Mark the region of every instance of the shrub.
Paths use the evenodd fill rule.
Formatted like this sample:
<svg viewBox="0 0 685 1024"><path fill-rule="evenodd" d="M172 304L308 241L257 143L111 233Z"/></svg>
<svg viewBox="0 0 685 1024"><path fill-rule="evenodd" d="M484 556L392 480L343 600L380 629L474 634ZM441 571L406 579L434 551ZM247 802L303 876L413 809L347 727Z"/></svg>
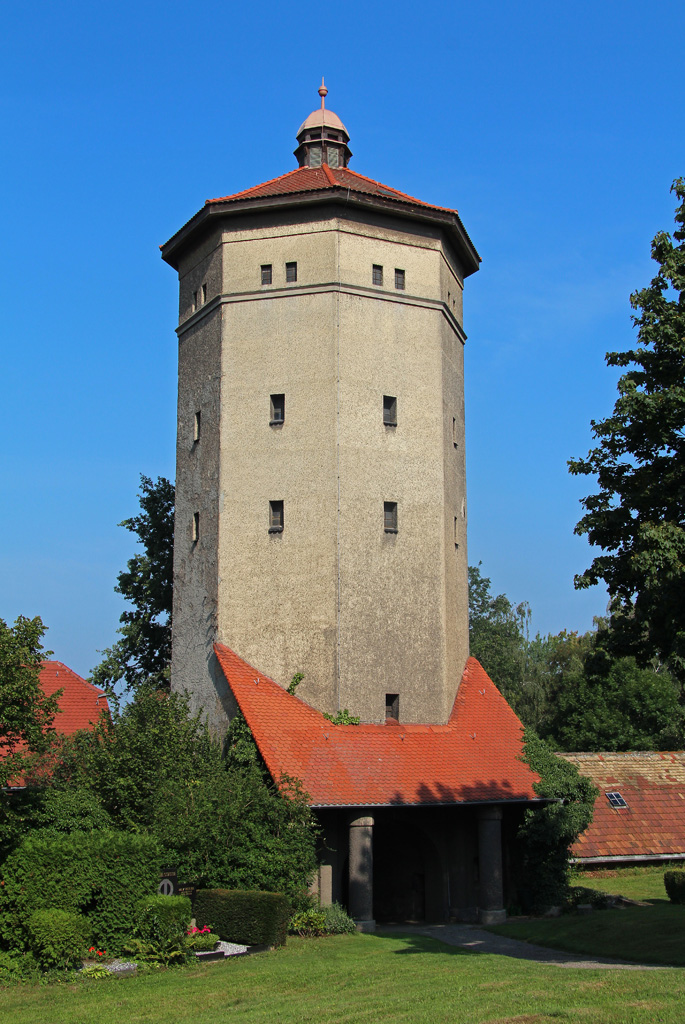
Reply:
<svg viewBox="0 0 685 1024"><path fill-rule="evenodd" d="M685 904L685 870L681 869L669 870L664 873L664 883L669 900L673 903L678 904Z"/></svg>
<svg viewBox="0 0 685 1024"><path fill-rule="evenodd" d="M327 934L326 921L324 913L319 910L310 909L296 914L290 919L288 930L289 934L296 934L302 936L310 936L317 937Z"/></svg>
<svg viewBox="0 0 685 1024"><path fill-rule="evenodd" d="M130 933L134 905L142 897L155 891L159 880L160 860L156 842L147 836L108 831L90 833L78 833L62 836L38 834L27 839L7 859L3 867L4 876L0 890L0 930L5 941L11 948L21 944L21 926L37 909L58 909L85 916L91 929L93 942L102 948L117 949Z"/></svg>
<svg viewBox="0 0 685 1024"><path fill-rule="evenodd" d="M329 934L343 934L356 932L356 926L354 922L344 909L338 902L320 907L324 916L326 931Z"/></svg>
<svg viewBox="0 0 685 1024"><path fill-rule="evenodd" d="M162 949L169 945L184 944L192 913L190 899L184 896L162 895L156 894L145 897L137 902L134 909L134 933L138 938L151 943Z"/></svg>
<svg viewBox="0 0 685 1024"><path fill-rule="evenodd" d="M287 924L292 912L289 900L280 893L218 889L206 889L197 892L194 905L195 916L199 928L209 924L221 940L247 945L282 945L286 942Z"/></svg>
<svg viewBox="0 0 685 1024"><path fill-rule="evenodd" d="M27 921L26 931L30 949L41 968L64 970L76 968L81 965L86 950L88 939L88 925L82 916L60 909L36 910Z"/></svg>
<svg viewBox="0 0 685 1024"><path fill-rule="evenodd" d="M196 926L187 934L186 945L189 950L193 952L208 951L213 950L217 944L217 936L214 935L210 927L206 926L199 930Z"/></svg>
<svg viewBox="0 0 685 1024"><path fill-rule="evenodd" d="M526 912L539 911L549 906L564 904L568 898L570 870L569 859L571 846L592 820L595 798L599 792L590 780L580 775L576 767L556 755L553 750L530 729L524 731L524 744L522 758L541 778L533 787L537 795L549 801L537 807L526 809L517 837L518 857L518 896Z"/></svg>

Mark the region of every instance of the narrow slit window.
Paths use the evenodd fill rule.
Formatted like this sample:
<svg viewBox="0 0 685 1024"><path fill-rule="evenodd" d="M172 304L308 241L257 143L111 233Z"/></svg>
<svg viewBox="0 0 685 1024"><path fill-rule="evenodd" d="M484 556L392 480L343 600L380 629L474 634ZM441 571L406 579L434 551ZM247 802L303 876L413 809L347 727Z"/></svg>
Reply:
<svg viewBox="0 0 685 1024"><path fill-rule="evenodd" d="M272 284L272 265L261 265L261 285L268 285Z"/></svg>
<svg viewBox="0 0 685 1024"><path fill-rule="evenodd" d="M283 500L269 501L269 533L279 533L283 532L284 526L284 504Z"/></svg>
<svg viewBox="0 0 685 1024"><path fill-rule="evenodd" d="M192 295L191 312L195 312L198 306L198 291L193 291Z"/></svg>
<svg viewBox="0 0 685 1024"><path fill-rule="evenodd" d="M196 511L193 515L192 524L192 539L193 543L197 543L199 541L200 531L200 513Z"/></svg>
<svg viewBox="0 0 685 1024"><path fill-rule="evenodd" d="M399 721L399 694L385 694L385 716L386 720L390 720Z"/></svg>
<svg viewBox="0 0 685 1024"><path fill-rule="evenodd" d="M286 283L295 283L297 280L297 262L288 262L285 264L286 274Z"/></svg>
<svg viewBox="0 0 685 1024"><path fill-rule="evenodd" d="M455 548L458 548L459 536L459 519L455 515L454 520L454 540Z"/></svg>
<svg viewBox="0 0 685 1024"><path fill-rule="evenodd" d="M270 425L279 425L283 423L285 418L285 394L272 394L270 397Z"/></svg>
<svg viewBox="0 0 685 1024"><path fill-rule="evenodd" d="M611 792L606 792L605 794L611 806L616 809L629 807L620 792L613 791Z"/></svg>
<svg viewBox="0 0 685 1024"><path fill-rule="evenodd" d="M372 281L373 285L379 286L383 286L383 267L380 265L373 265L372 270Z"/></svg>
<svg viewBox="0 0 685 1024"><path fill-rule="evenodd" d="M207 300L207 284L203 282L201 290L202 294L202 304L205 304Z"/></svg>
<svg viewBox="0 0 685 1024"><path fill-rule="evenodd" d="M405 290L405 272L403 269L399 269L395 268L395 288L399 290Z"/></svg>
<svg viewBox="0 0 685 1024"><path fill-rule="evenodd" d="M457 421L456 417L452 417L452 437L453 445L456 449L458 446L458 436Z"/></svg>
<svg viewBox="0 0 685 1024"><path fill-rule="evenodd" d="M397 398L393 396L383 395L383 424L389 426L397 426Z"/></svg>
<svg viewBox="0 0 685 1024"><path fill-rule="evenodd" d="M384 502L384 531L387 533L398 533L398 509L397 502Z"/></svg>
<svg viewBox="0 0 685 1024"><path fill-rule="evenodd" d="M199 410L195 412L194 421L194 425L193 438L194 442L199 442L201 435L201 411Z"/></svg>

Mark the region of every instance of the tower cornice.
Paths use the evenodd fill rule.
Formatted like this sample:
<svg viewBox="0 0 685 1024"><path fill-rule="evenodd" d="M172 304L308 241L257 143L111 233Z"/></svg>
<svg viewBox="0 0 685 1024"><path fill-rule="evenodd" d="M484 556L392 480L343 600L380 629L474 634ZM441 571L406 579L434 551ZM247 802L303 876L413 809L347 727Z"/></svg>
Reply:
<svg viewBox="0 0 685 1024"><path fill-rule="evenodd" d="M337 180L337 175L326 166L317 170L328 173L325 186L270 194L256 194L257 188L236 195L208 201L185 225L160 247L162 258L176 270L187 247L195 247L202 236L208 234L223 221L248 214L253 215L291 209L310 209L331 204L375 213L418 224L428 224L443 231L458 257L464 279L478 270L481 260L456 210L429 205L360 175L354 177L362 182L386 190L386 194L360 190L357 182L352 186ZM305 169L290 173L311 175L312 171ZM291 176L285 174L277 183Z"/></svg>

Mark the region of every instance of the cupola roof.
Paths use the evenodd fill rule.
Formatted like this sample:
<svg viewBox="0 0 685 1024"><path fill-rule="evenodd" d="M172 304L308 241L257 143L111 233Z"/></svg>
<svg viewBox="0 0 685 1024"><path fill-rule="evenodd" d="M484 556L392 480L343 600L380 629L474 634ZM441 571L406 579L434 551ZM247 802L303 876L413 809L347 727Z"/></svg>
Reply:
<svg viewBox="0 0 685 1024"><path fill-rule="evenodd" d="M300 167L319 167L325 164L335 168L346 167L352 154L349 148L349 134L339 116L325 107L325 98L328 91L323 79L318 91L321 98L321 107L313 111L302 124L297 133L298 148L294 151Z"/></svg>

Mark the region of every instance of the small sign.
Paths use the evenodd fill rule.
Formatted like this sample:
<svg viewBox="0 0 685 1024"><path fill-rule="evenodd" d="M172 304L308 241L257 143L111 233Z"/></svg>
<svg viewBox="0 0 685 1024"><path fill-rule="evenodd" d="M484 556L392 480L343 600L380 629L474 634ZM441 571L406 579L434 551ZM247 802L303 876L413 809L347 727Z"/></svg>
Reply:
<svg viewBox="0 0 685 1024"><path fill-rule="evenodd" d="M161 879L158 888L158 892L163 895L172 895L177 894L178 886L177 874L175 870L161 871Z"/></svg>

